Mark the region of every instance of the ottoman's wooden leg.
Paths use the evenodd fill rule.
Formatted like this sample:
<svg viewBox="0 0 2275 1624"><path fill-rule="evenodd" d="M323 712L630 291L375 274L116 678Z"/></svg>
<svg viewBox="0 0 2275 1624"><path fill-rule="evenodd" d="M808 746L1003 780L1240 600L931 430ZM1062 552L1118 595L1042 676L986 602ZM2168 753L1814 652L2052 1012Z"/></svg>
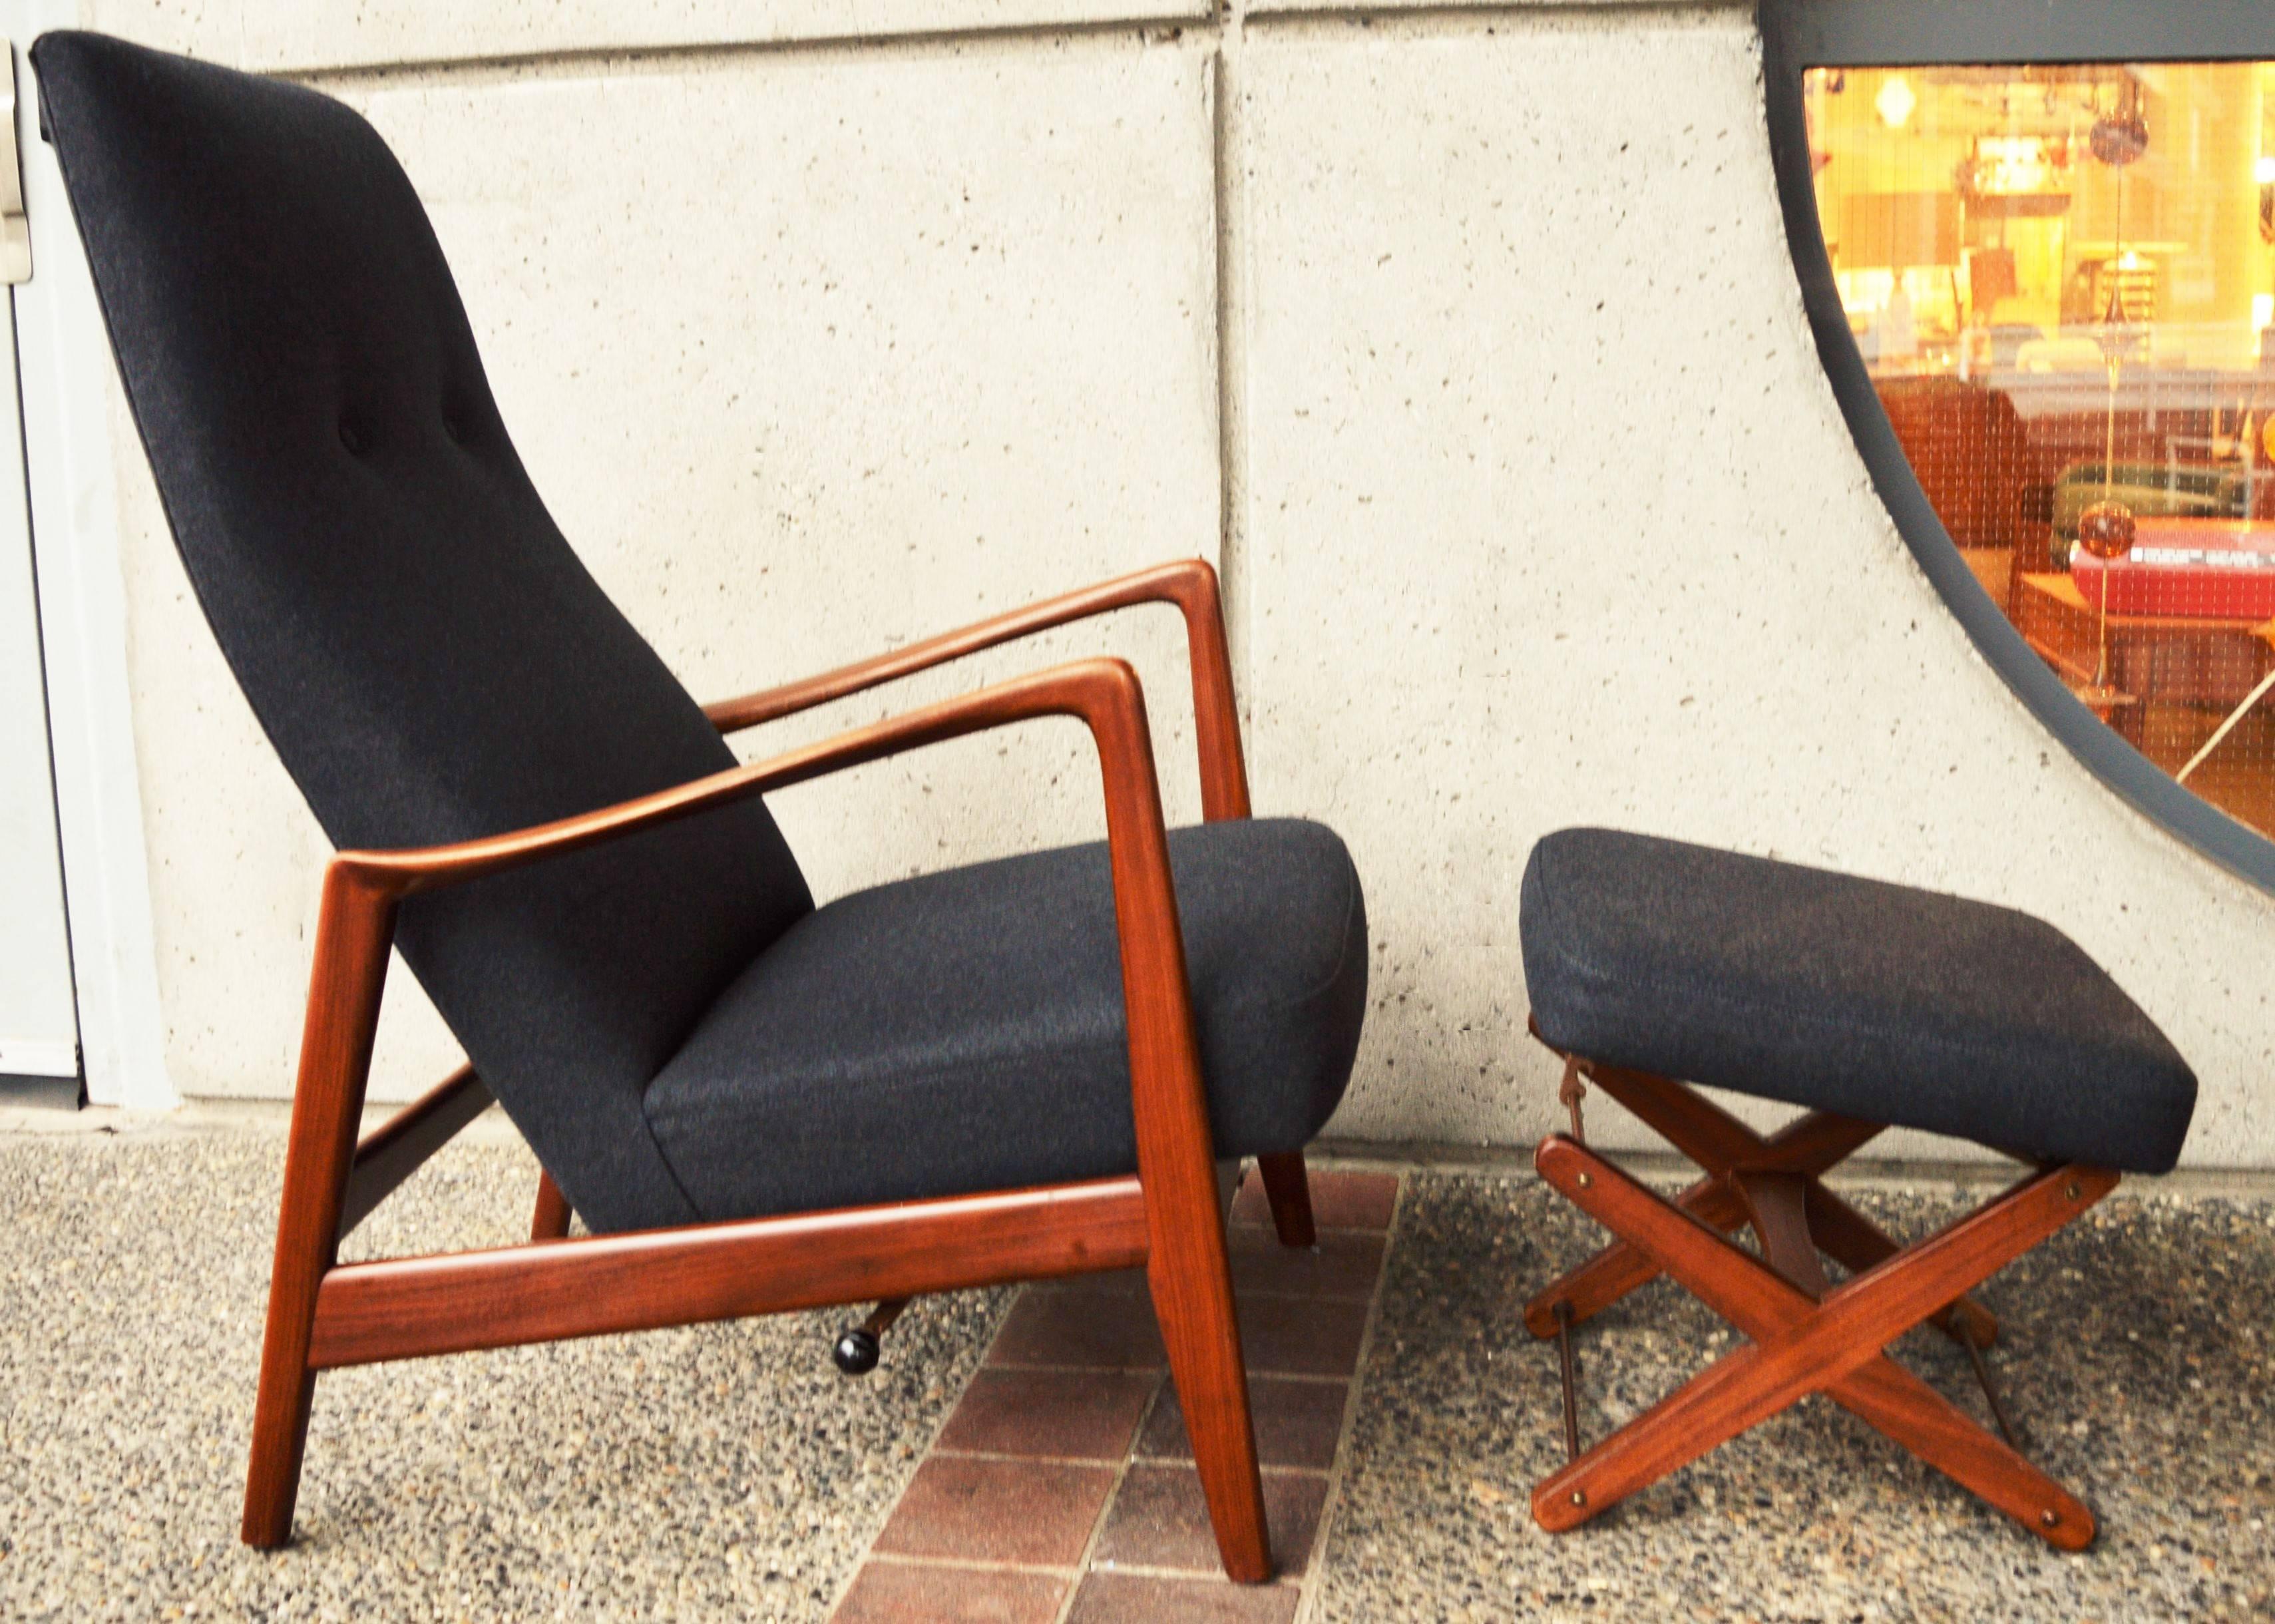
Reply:
<svg viewBox="0 0 2275 1624"><path fill-rule="evenodd" d="M1818 1111L1796 1119L1766 1138L1696 1091L1672 1079L1580 1060L1581 1072L1704 1169L1708 1176L1677 1197L1682 1206L1721 1231L1734 1231L1750 1221L1751 1212L1729 1179L1739 1172L1798 1173L1808 1178L1808 1215L1816 1246L1855 1273L1871 1267L1901 1250L1898 1243L1821 1183L1821 1176L1885 1130L1885 1126ZM1568 1302L1575 1326L1656 1278L1660 1271L1644 1255L1621 1242L1554 1282L1529 1303L1524 1316L1527 1331L1541 1340L1557 1335L1556 1304ZM1938 1311L1934 1322L1956 1341L1985 1348L1997 1340L1997 1321L1978 1304L1963 1299Z"/></svg>
<svg viewBox="0 0 2275 1624"><path fill-rule="evenodd" d="M1750 1221L1750 1208L1730 1181L1735 1171L1793 1172L1814 1176L1836 1165L1883 1129L1851 1119L1811 1112L1765 1138L1682 1084L1667 1079L1583 1061L1583 1073L1704 1169L1707 1175L1677 1197L1683 1208L1721 1231L1734 1231ZM1560 1279L1529 1303L1523 1319L1531 1333L1542 1340L1557 1334L1556 1304L1569 1303L1572 1324L1577 1326L1658 1277L1660 1269L1644 1254L1621 1241Z"/></svg>
<svg viewBox="0 0 2275 1624"><path fill-rule="evenodd" d="M1900 1253L1902 1245L1822 1183L1812 1182L1809 1191L1808 1215L1811 1233L1822 1251L1858 1274ZM1995 1343L1999 1330L1994 1315L1970 1298L1961 1297L1932 1317L1933 1323L1956 1341L1985 1349Z"/></svg>
<svg viewBox="0 0 2275 1624"><path fill-rule="evenodd" d="M1999 1438L1986 1431L1932 1388L1883 1355L1827 1390L1829 1396L1886 1436L2060 1549L2082 1550L2096 1537L2096 1521L2087 1507Z"/></svg>
<svg viewBox="0 0 2275 1624"><path fill-rule="evenodd" d="M1798 1173L1743 1173L1731 1176L1746 1205L1760 1245L1762 1258L1780 1277L1811 1298L1821 1301L1831 1290L1806 1215L1808 1182Z"/></svg>
<svg viewBox="0 0 2275 1624"><path fill-rule="evenodd" d="M1543 1177L1754 1339L1540 1484L1533 1496L1535 1519L1553 1532L1572 1528L1810 1393L1821 1390L2056 1545L2075 1549L2091 1540L2094 1524L2085 1508L2001 1443L1885 1359L1885 1344L2070 1221L2116 1185L2116 1174L2074 1167L2040 1172L1950 1227L1830 1292L1821 1303L1690 1214L1574 1142L1557 1135L1544 1143L1536 1159Z"/></svg>
<svg viewBox="0 0 2275 1624"><path fill-rule="evenodd" d="M1570 1325L1578 1326L1659 1277L1661 1270L1648 1256L1627 1242L1616 1242L1553 1282L1527 1303L1523 1318L1527 1331L1544 1341L1558 1335L1557 1304L1570 1304ZM1702 1220L1722 1231L1734 1230L1748 1221L1743 1202L1719 1179L1708 1178L1690 1186L1677 1197L1678 1205Z"/></svg>
<svg viewBox="0 0 2275 1624"><path fill-rule="evenodd" d="M1657 1278L1661 1270L1644 1254L1626 1242L1617 1242L1553 1282L1529 1302L1523 1316L1527 1330L1538 1339L1557 1336L1556 1307L1561 1303L1570 1303L1572 1326L1582 1324ZM1861 1273L1899 1253L1901 1245L1822 1183L1812 1180L1808 1188L1808 1216L1812 1237L1819 1249L1854 1273ZM1695 1183L1676 1197L1678 1205L1727 1234L1750 1221L1745 1204L1732 1188L1711 1177ZM1962 1297L1931 1317L1934 1324L1957 1341L1988 1349L1999 1333L1996 1317L1972 1299Z"/></svg>

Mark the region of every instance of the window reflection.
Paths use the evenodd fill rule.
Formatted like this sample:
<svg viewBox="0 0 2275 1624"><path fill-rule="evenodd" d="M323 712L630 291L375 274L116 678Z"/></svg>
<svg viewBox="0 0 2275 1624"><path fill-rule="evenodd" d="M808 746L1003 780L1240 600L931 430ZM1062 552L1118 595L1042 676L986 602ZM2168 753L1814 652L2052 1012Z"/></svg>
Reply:
<svg viewBox="0 0 2275 1624"><path fill-rule="evenodd" d="M1847 316L1887 413L1926 493L1982 584L2072 691L2155 763L2241 820L2275 836L2275 64L1813 69L1804 84L1820 217Z"/></svg>

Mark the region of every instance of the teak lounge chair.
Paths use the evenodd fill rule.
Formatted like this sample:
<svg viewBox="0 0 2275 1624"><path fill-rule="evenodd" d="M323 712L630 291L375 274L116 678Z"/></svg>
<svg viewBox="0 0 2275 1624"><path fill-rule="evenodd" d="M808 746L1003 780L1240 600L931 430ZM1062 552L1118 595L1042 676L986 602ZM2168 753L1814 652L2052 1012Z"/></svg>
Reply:
<svg viewBox="0 0 2275 1624"><path fill-rule="evenodd" d="M1251 820L1215 578L1205 563L1172 563L805 681L699 708L590 578L549 517L500 422L451 276L408 179L365 121L327 96L84 34L58 33L34 46L43 123L60 158L128 397L189 578L244 693L337 851L326 872L287 1157L242 1532L257 1547L289 1540L315 1374L328 1368L1144 1265L1228 1574L1260 1582L1271 1567L1219 1197L1218 1159L1258 1156L1284 1242L1311 1238L1302 1151L1342 1094L1364 1016L1367 943L1358 877L1333 833L1302 820ZM816 908L760 793L934 742L1048 714L1085 723L1101 763L1107 840L883 885ZM1150 601L1180 608L1189 635L1206 824L1165 832L1139 684L1120 661L1068 663L741 767L721 737L1042 628ZM529 1244L339 1265L338 1239L494 1097L546 1169ZM398 948L464 1046L471 1063L359 1144L356 1135L390 945Z"/></svg>

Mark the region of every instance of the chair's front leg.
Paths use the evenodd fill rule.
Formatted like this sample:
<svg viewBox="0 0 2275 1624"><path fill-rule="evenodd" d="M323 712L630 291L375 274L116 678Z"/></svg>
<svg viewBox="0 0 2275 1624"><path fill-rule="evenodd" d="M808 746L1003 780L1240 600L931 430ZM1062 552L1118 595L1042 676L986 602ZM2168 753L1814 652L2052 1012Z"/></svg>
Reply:
<svg viewBox="0 0 2275 1624"><path fill-rule="evenodd" d="M1101 766L1125 1008L1137 1156L1146 1213L1149 1286L1225 1570L1236 1582L1261 1583L1272 1574L1245 1373L1230 1282L1224 1223L1176 906L1142 692L1134 671L1118 662L1100 662L1091 672L1083 713L1097 744Z"/></svg>
<svg viewBox="0 0 2275 1624"><path fill-rule="evenodd" d="M314 1379L308 1358L320 1283L335 1261L343 1198L353 1156L393 929L395 900L335 864L327 871L305 1023L282 1194L241 1532L245 1544L267 1550L290 1540Z"/></svg>
<svg viewBox="0 0 2275 1624"><path fill-rule="evenodd" d="M1246 1381L1220 1211L1215 1202L1213 1178L1195 1189L1183 1178L1172 1190L1156 1175L1145 1180L1149 1233L1148 1284L1226 1575L1236 1582L1260 1583L1271 1577L1272 1568Z"/></svg>

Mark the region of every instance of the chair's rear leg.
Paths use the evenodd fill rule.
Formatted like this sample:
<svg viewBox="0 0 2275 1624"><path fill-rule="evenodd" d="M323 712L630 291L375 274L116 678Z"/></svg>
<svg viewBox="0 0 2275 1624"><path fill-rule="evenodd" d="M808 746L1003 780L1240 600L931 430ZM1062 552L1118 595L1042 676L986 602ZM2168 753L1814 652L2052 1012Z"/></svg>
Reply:
<svg viewBox="0 0 2275 1624"><path fill-rule="evenodd" d="M394 904L361 887L336 864L327 872L288 1144L241 1530L246 1545L273 1549L290 1540L314 1380L308 1359L320 1283L335 1261L344 1193L352 1161L393 924Z"/></svg>
<svg viewBox="0 0 2275 1624"><path fill-rule="evenodd" d="M570 1204L549 1172L541 1172L532 1222L531 1237L533 1242L562 1239L568 1234L571 1214Z"/></svg>
<svg viewBox="0 0 2275 1624"><path fill-rule="evenodd" d="M1318 1243L1304 1155L1300 1151L1258 1156L1257 1163L1270 1205L1278 1238L1283 1247L1309 1248Z"/></svg>

